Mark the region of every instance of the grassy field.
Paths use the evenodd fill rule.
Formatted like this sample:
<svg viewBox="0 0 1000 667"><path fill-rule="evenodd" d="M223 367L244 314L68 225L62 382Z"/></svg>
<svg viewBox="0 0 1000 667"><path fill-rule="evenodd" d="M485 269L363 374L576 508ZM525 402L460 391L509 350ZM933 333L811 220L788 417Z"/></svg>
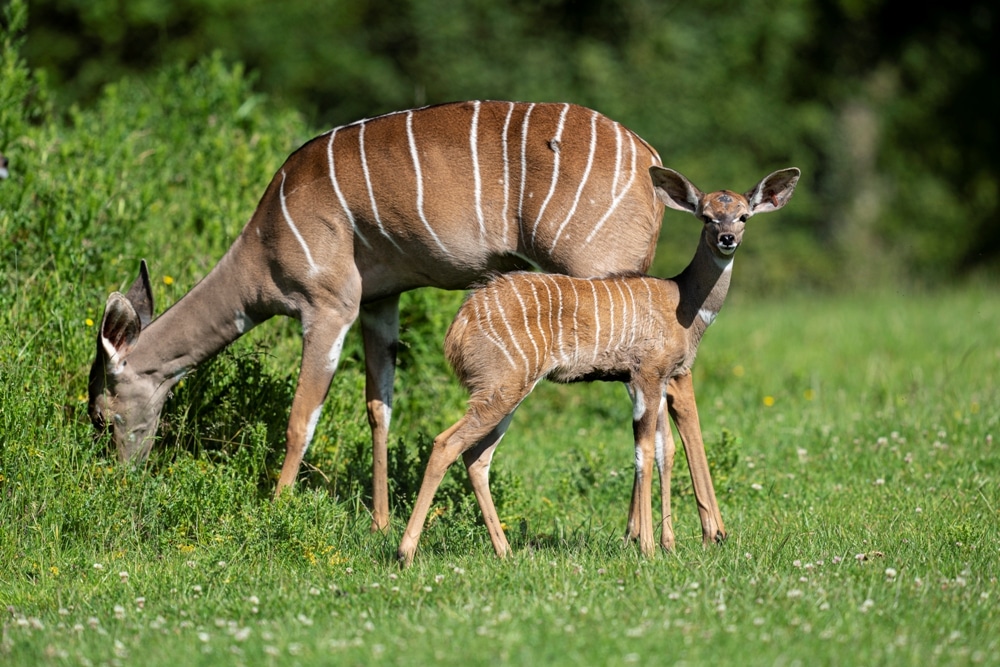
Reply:
<svg viewBox="0 0 1000 667"><path fill-rule="evenodd" d="M646 560L622 541L631 484L631 407L621 386L540 386L520 409L493 465L494 490L515 554L497 561L459 468L445 482L413 568L400 572L393 557L432 437L462 414L464 396L443 365L439 341L462 295L424 291L406 295L390 466L394 514L390 535L371 535L366 507L371 472L358 336L352 333L297 491L271 502L298 359L298 328L284 320L266 323L181 383L164 414L160 442L142 469L120 467L86 420L86 380L105 296L129 284L142 256L150 260L159 310L180 298L224 251L249 215L264 185L287 153L313 134L296 115L264 106L242 75L214 60L146 82L111 85L93 109L68 109L64 118L15 118L21 104L0 104L0 119L11 131L12 177L0 184L0 661L4 664L508 664L919 665L1000 663L1000 460L992 438L1000 436L1000 298L988 283L926 291L880 287L869 295L751 299L748 278L763 262L750 253L738 261L730 301L705 339L695 371L703 427L729 540L705 550L682 455L675 472L677 552ZM14 76L0 77L0 99L27 95ZM773 229L748 229L747 245ZM693 224L668 214L665 225ZM6 51L3 66L19 71Z"/></svg>
<svg viewBox="0 0 1000 667"><path fill-rule="evenodd" d="M273 505L262 489L253 460L267 458L251 438L230 457L213 452L158 451L144 471L123 471L94 443L77 409L52 404L83 359L64 359L60 348L33 345L37 333L5 328L3 356L0 600L6 608L0 652L10 664L344 663L551 664L695 663L730 664L997 664L999 651L1000 461L993 448L1000 402L1000 300L986 288L936 293L762 302L734 299L705 340L696 375L706 438L730 538L720 547L704 549L682 458L676 475L678 553L645 560L621 541L630 485L629 403L619 386L541 386L522 408L495 461L501 507L516 554L504 563L495 559L471 497L456 490L429 527L413 569L400 572L391 558L406 514L398 512L390 536L370 535L361 495L332 496L330 484L305 484L296 495ZM91 334L85 322L65 326L67 338Z"/></svg>

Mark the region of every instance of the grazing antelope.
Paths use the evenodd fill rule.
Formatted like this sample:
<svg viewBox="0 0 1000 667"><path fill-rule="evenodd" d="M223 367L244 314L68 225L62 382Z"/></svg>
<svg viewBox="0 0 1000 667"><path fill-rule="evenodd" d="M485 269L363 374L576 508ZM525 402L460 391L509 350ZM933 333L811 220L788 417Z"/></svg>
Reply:
<svg viewBox="0 0 1000 667"><path fill-rule="evenodd" d="M9 174L8 169L9 161L7 157L0 153L0 180L8 178Z"/></svg>
<svg viewBox="0 0 1000 667"><path fill-rule="evenodd" d="M498 277L466 299L447 333L444 353L470 397L466 415L436 438L419 493L397 554L403 566L411 563L433 496L448 467L462 455L496 553L502 557L511 551L490 495L488 472L494 451L507 429L516 408L543 377L558 382L601 380L625 382L632 398L636 473L626 537L638 540L644 555L654 552L651 492L652 464L656 462L660 475L662 516L661 547L670 550L674 545L670 506L670 476L676 447L662 410L665 400L675 421L688 458L705 542L722 540L726 535L707 464L691 380L691 370L702 335L720 310L729 288L734 254L741 242L746 221L754 214L781 209L791 197L801 172L794 167L772 173L744 195L726 190L705 194L678 172L653 165L650 170L656 194L665 205L694 214L704 225L693 260L677 277L667 280L635 274L594 279L521 272Z"/></svg>
<svg viewBox="0 0 1000 667"><path fill-rule="evenodd" d="M278 314L300 319L304 331L301 368L289 418L285 458L275 493L293 484L318 421L348 328L360 316L366 363L366 401L373 442L373 530L388 527L387 434L391 417L400 292L423 286L461 290L491 274L536 266L546 271L587 277L647 269L652 260L663 211L645 175L648 166L661 164L657 153L634 133L597 112L574 105L473 101L399 112L338 127L302 145L278 170L244 229L212 271L163 315L153 320L153 300L145 261L128 294L111 293L97 336L97 352L89 380L89 412L96 429L111 428L120 459L142 461L148 455L166 396L184 374L256 325Z"/></svg>

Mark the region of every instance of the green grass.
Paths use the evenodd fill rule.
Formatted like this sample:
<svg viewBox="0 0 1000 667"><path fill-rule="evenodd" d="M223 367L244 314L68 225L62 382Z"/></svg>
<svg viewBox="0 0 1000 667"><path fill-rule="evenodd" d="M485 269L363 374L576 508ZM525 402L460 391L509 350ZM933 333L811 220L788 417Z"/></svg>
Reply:
<svg viewBox="0 0 1000 667"><path fill-rule="evenodd" d="M459 465L443 484L413 568L400 572L392 558L433 437L461 415L465 398L443 364L439 341L462 295L427 291L406 294L390 463L394 517L390 535L371 535L366 507L371 475L359 337L353 332L296 492L271 501L300 347L297 325L277 320L263 325L184 381L166 407L159 445L141 470L118 466L106 440L94 440L86 415L86 379L105 295L130 284L142 256L150 260L159 312L189 289L225 251L283 157L313 133L295 115L260 104L240 72L211 59L192 69L110 87L93 110L70 109L64 118L19 106L11 78L0 78L0 121L21 133L3 148L15 167L0 189L0 660L5 664L450 664L997 664L1000 647L997 576L1000 569L1000 461L992 439L1000 436L1000 300L993 285L951 286L928 292L883 288L869 295L750 299L740 280L753 255L738 261L731 300L705 340L695 371L703 427L729 540L705 550L682 455L674 472L677 552L646 560L622 540L631 485L631 407L619 385L540 386L519 411L493 465L495 495L515 553L508 561L496 560Z"/></svg>
<svg viewBox="0 0 1000 667"><path fill-rule="evenodd" d="M0 545L0 602L9 607L0 650L12 664L138 662L153 664L301 662L491 664L676 662L724 664L995 664L1000 647L998 611L1000 464L991 440L997 431L1000 302L985 288L925 294L731 303L707 337L696 369L703 424L730 539L704 550L682 458L676 476L677 553L646 560L621 542L630 485L629 403L620 386L540 386L520 410L495 462L515 556L496 561L472 499L458 491L427 530L413 569L399 572L392 557L406 512L397 512L390 536L371 535L359 492L337 498L326 485L305 483L298 493L274 505L266 496L253 461L267 458L264 432L247 434L233 456L160 450L145 470L121 470L91 438L86 424L60 416L60 365L40 356L14 366L10 342L4 346L2 513L4 536Z"/></svg>

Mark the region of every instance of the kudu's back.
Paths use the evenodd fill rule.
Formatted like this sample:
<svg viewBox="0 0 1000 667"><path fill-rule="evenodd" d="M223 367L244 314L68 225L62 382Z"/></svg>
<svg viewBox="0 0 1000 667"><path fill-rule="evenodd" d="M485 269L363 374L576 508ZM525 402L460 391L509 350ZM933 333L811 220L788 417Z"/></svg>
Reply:
<svg viewBox="0 0 1000 667"><path fill-rule="evenodd" d="M312 229L353 234L354 262L360 271L366 294L388 294L423 285L462 289L490 272L529 267L525 260L547 271L593 277L626 270L645 271L652 260L663 211L648 180L648 167L661 162L655 151L634 133L597 112L571 104L539 104L485 101L453 103L390 114L345 125L315 139L291 156L270 187L281 201L281 215L272 217L280 226L295 225L304 249L324 245Z"/></svg>

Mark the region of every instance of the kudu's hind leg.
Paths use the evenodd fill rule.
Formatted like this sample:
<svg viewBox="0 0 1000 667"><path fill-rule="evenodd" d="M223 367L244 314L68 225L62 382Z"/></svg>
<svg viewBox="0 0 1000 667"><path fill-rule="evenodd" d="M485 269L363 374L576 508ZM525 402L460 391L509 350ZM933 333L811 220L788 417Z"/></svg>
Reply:
<svg viewBox="0 0 1000 667"><path fill-rule="evenodd" d="M372 509L371 531L385 531L389 525L388 474L388 436L392 413L393 387L399 332L399 296L395 295L375 302L364 304L361 308L361 326L365 353L367 414L372 436L373 456Z"/></svg>
<svg viewBox="0 0 1000 667"><path fill-rule="evenodd" d="M406 567L412 562L422 530L435 494L448 468L466 451L480 446L478 455L473 455L472 460L476 460L489 450L490 455L509 424L510 417L526 393L515 390L506 393L499 389L486 400L473 394L467 412L459 421L435 438L421 486L397 553L397 559ZM470 471L474 477L474 487L483 485L482 469ZM499 529L499 520L495 522Z"/></svg>
<svg viewBox="0 0 1000 667"><path fill-rule="evenodd" d="M463 457L477 501L479 505L494 548L498 556L505 557L512 551L506 538L492 498L489 482L489 471L493 455L510 424L513 414L509 414L477 444L463 453Z"/></svg>

